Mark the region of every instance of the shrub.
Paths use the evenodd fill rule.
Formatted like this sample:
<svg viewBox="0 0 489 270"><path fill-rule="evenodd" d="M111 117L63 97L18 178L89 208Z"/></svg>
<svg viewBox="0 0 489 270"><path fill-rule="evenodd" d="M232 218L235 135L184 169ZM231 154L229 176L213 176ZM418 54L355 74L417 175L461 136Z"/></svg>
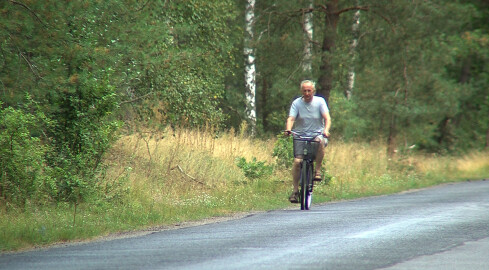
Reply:
<svg viewBox="0 0 489 270"><path fill-rule="evenodd" d="M33 130L36 124L36 116L19 109L10 107L0 110L0 168L2 168L0 178L0 199L5 203L20 206L25 205L27 199L34 195L43 185L43 180L41 172L44 160L43 157L45 149L41 144L40 139L35 137L31 136L31 130Z"/></svg>
<svg viewBox="0 0 489 270"><path fill-rule="evenodd" d="M294 156L293 155L293 142L292 137L285 137L282 135L278 135L278 138L275 144L273 151L273 156L277 158L276 162L280 166L287 168L291 168L293 161Z"/></svg>
<svg viewBox="0 0 489 270"><path fill-rule="evenodd" d="M264 177L269 176L273 173L273 167L266 165L265 162L259 161L258 162L254 156L251 161L247 163L246 158L242 157L241 158L237 158L237 166L243 170L245 176L250 179L255 179Z"/></svg>
<svg viewBox="0 0 489 270"><path fill-rule="evenodd" d="M56 200L63 201L77 202L89 197L97 191L97 175L100 171L102 158L105 152L109 149L116 138L115 133L120 126L119 122L112 119L111 115L118 105L114 87L109 84L107 79L101 80L85 79L74 92L60 93L59 102L59 112L53 115L55 122L55 130L50 134L54 150L47 158L48 162L52 169L52 176L56 179L58 192Z"/></svg>

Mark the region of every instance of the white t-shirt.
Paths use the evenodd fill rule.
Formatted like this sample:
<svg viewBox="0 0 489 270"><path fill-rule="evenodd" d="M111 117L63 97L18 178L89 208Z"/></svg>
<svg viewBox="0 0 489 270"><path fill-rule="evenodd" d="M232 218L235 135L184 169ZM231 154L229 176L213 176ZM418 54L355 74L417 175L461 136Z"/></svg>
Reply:
<svg viewBox="0 0 489 270"><path fill-rule="evenodd" d="M321 114L329 111L328 107L324 98L317 96L313 96L312 102L307 103L300 97L293 101L290 109L289 116L295 117L295 121L293 131L303 136L313 136L323 132L325 126L324 119Z"/></svg>

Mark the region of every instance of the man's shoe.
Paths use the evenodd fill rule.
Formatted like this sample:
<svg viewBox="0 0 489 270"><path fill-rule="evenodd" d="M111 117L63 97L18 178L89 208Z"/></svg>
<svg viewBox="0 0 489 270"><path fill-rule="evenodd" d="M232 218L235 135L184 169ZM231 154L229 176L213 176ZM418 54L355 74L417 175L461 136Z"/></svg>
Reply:
<svg viewBox="0 0 489 270"><path fill-rule="evenodd" d="M322 176L320 172L316 172L315 177L314 175L313 181L320 181L322 180Z"/></svg>
<svg viewBox="0 0 489 270"><path fill-rule="evenodd" d="M289 200L292 203L298 203L299 201L299 192L294 192L290 195Z"/></svg>

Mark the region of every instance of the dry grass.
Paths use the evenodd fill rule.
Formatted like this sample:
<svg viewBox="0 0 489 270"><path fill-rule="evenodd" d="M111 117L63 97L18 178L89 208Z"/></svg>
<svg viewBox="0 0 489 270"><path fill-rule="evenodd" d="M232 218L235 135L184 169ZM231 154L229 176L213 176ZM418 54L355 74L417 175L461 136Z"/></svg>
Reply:
<svg viewBox="0 0 489 270"><path fill-rule="evenodd" d="M393 162L387 157L385 147L379 144L354 143L334 142L327 148L325 165L328 175L333 176L329 186L324 188L326 195L333 199L337 199L379 194L396 190L392 188L392 182L397 179L397 174L392 171Z"/></svg>
<svg viewBox="0 0 489 270"><path fill-rule="evenodd" d="M385 147L374 144L350 143L336 142L327 147L326 163L330 165L327 166L332 174L346 181L355 181L355 179L364 178L361 176L370 175L376 175L384 173L387 169L389 164L386 154Z"/></svg>
<svg viewBox="0 0 489 270"><path fill-rule="evenodd" d="M115 162L111 168L111 177L115 177L131 167L129 176L133 198L138 200L142 198L152 205L157 204L165 204L194 197L216 196L223 193L228 194L233 193L243 188L239 183L251 183L236 165L236 158L243 157L249 160L253 158L271 165L275 164L275 159L272 154L275 143L275 138L266 140L252 139L242 132L230 131L217 135L213 129L197 130L174 130L168 129L163 132L143 132L122 137L115 146L110 159ZM317 190L326 200L387 193L430 185L431 181L437 183L467 177L479 172L478 176L488 172L488 157L482 153L469 155L462 158L425 156L413 154L394 158L387 157L385 146L379 143L368 144L364 143L346 143L339 141L333 141L326 150L324 166L327 175L332 178L328 185L319 185ZM277 190L286 193L291 186L289 170L277 168L269 182L281 183ZM438 179L428 179L436 174ZM252 189L245 191L253 193Z"/></svg>
<svg viewBox="0 0 489 270"><path fill-rule="evenodd" d="M456 169L461 172L467 174L469 174L475 172L483 172L488 170L489 166L489 153L485 152L479 152L477 153L472 153L461 158L457 160L456 165Z"/></svg>
<svg viewBox="0 0 489 270"><path fill-rule="evenodd" d="M254 140L242 134L235 134L234 130L216 136L214 130L176 130L168 129L163 132L142 132L121 137L108 156L108 160L111 164L107 179L121 177L129 167L130 172L128 176L132 192L132 199L147 201L150 205L173 203L180 200L186 200L193 196L209 196L217 191L225 192L236 187L235 183L244 183L249 182L235 163L236 157L244 157L249 160L254 157L258 160L272 164L274 160L271 155L273 147L273 141Z"/></svg>
<svg viewBox="0 0 489 270"><path fill-rule="evenodd" d="M246 211L276 209L290 206L287 200L291 187L290 170L277 166L271 176L248 180L242 170L236 166L236 158L256 159L270 165L277 164L272 154L276 139L263 140L250 138L243 132L232 131L217 134L211 127L203 130L168 129L162 132L147 131L122 136L106 156L107 171L102 180L109 201L101 204L87 203L78 206L77 223L73 224L73 206L68 204L40 209L35 208L22 211L6 213L5 219L0 219L0 250L9 250L56 242L90 238L109 233L165 225ZM382 144L348 143L332 140L326 151L324 167L331 180L322 182L315 187L314 203L373 195L385 194L447 182L468 179L489 178L489 153L474 153L460 158L428 156L413 153L391 159L386 154L386 149Z"/></svg>
<svg viewBox="0 0 489 270"><path fill-rule="evenodd" d="M488 177L489 165L489 153L487 152L475 152L459 157L454 157L446 156L442 157L430 156L422 156L418 157L418 161L416 162L418 170L424 174L435 175L449 179L482 179Z"/></svg>

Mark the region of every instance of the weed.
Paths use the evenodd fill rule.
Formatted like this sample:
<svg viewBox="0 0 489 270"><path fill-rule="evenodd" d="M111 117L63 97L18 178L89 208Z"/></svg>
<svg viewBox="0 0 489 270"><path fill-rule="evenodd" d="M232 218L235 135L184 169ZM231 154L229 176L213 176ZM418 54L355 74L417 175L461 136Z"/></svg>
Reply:
<svg viewBox="0 0 489 270"><path fill-rule="evenodd" d="M265 164L265 162L261 161L257 161L255 157L253 157L251 161L249 162L248 163L244 157L239 157L241 158L236 158L236 163L239 168L241 168L245 176L250 179L255 179L270 176L273 172L273 167Z"/></svg>

